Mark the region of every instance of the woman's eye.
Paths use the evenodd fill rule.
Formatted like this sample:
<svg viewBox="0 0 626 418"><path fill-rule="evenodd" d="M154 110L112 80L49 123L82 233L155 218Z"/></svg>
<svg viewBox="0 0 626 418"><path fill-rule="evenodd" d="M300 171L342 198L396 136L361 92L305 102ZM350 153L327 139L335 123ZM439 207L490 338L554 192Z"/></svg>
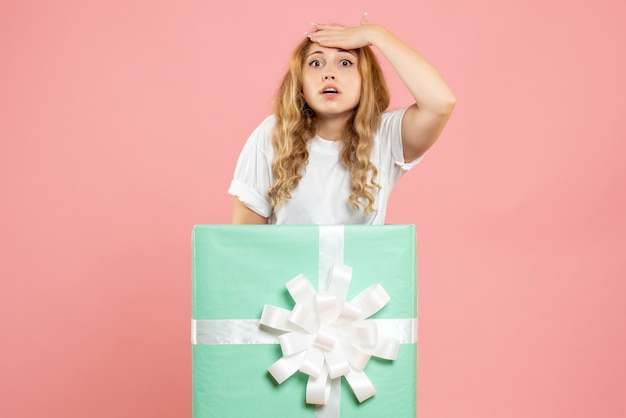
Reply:
<svg viewBox="0 0 626 418"><path fill-rule="evenodd" d="M322 65L321 61L317 60L314 60L309 63L309 65L312 67L318 67L322 66Z"/></svg>
<svg viewBox="0 0 626 418"><path fill-rule="evenodd" d="M352 65L352 62L346 59L342 60L340 62L341 67L342 66L347 67Z"/></svg>

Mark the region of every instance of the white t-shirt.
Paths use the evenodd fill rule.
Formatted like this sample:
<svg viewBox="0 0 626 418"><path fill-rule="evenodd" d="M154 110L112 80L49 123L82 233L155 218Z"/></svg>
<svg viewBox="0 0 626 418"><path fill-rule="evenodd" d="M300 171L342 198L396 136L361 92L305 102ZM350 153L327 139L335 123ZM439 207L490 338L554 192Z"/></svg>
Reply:
<svg viewBox="0 0 626 418"><path fill-rule="evenodd" d="M309 161L305 168L305 172L296 189L291 191L292 198L287 200L276 212L272 209L267 192L274 182L271 170L274 152L271 142L271 137L275 119L273 115L265 119L252 133L241 152L228 193L239 198L245 205L258 214L268 219L269 224L322 224L326 225L355 224L384 224L387 203L392 188L404 173L418 163L422 157L408 163L404 162L401 138L401 121L406 108L383 113L380 129L375 134L371 160L378 170L377 183L381 185L374 206L374 211L365 217L362 211L355 212L347 201L351 192L350 173L338 160L343 141L329 141L317 136L309 141Z"/></svg>

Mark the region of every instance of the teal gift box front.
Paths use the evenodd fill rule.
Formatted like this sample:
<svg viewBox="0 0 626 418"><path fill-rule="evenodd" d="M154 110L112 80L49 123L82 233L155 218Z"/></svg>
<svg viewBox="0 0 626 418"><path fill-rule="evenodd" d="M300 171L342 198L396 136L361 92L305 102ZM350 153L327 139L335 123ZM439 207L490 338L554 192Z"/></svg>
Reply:
<svg viewBox="0 0 626 418"><path fill-rule="evenodd" d="M417 293L415 252L415 230L413 225L352 225L327 227L314 225L197 225L193 231L192 360L193 370L193 418L281 418L290 418L331 416L344 418L392 416L396 418L414 418L416 411L417 329ZM334 258L353 269L347 301L374 283L381 284L391 300L370 319L412 319L414 337L411 342L400 344L397 360L386 360L372 357L364 370L375 387L376 395L360 404L343 377L332 389L341 388L336 413L304 402L308 375L298 372L281 384L277 383L266 369L283 356L280 345L263 340L241 343L238 337L225 335L217 342L207 343L198 337L197 324L202 322L235 324L232 329L237 330L237 323L257 323L266 304L292 310L294 303L284 284L299 274L304 274L317 290L320 275L325 275L321 259ZM340 227L341 240L325 234L328 228L333 228L334 235Z"/></svg>

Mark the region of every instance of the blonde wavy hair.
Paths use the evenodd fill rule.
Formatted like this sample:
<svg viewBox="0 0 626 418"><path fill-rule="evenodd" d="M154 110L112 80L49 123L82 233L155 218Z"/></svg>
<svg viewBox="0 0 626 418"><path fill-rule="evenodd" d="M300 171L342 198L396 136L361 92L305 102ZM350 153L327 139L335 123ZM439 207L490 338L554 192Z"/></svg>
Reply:
<svg viewBox="0 0 626 418"><path fill-rule="evenodd" d="M305 102L302 83L302 70L307 52L312 42L306 37L296 48L292 54L289 66L278 91L274 106L274 112L276 120L272 135L272 143L276 154L271 168L275 181L268 191L271 204L276 210L291 197L291 193L298 185L309 157L307 142L315 136L315 116L313 110ZM344 143L340 156L340 162L350 171L352 192L349 197L349 204L356 211L362 210L366 216L373 211L376 193L380 190L380 185L375 181L379 171L370 160L374 135L379 127L382 115L389 105L389 91L379 63L371 48L364 47L356 50L358 68L362 81L360 101L346 125Z"/></svg>

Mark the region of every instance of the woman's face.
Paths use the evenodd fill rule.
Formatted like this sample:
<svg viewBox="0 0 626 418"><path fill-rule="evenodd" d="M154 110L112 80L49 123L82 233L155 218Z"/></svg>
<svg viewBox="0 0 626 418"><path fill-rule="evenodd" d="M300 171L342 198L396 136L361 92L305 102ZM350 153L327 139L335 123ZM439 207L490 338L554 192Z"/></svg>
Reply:
<svg viewBox="0 0 626 418"><path fill-rule="evenodd" d="M357 67L357 53L353 51L324 47L313 42L305 55L302 72L302 78L303 92L306 103L312 108L318 118L323 118L350 115L360 101L362 79Z"/></svg>

